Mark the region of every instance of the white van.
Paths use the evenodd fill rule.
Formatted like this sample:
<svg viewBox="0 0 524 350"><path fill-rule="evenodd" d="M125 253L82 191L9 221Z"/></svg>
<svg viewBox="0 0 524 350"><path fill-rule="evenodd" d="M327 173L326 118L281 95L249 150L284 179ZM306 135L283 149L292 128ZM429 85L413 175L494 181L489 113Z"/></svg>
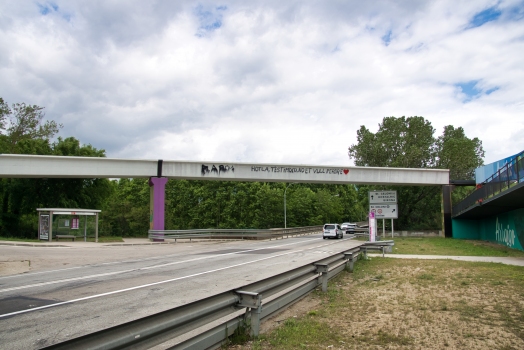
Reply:
<svg viewBox="0 0 524 350"><path fill-rule="evenodd" d="M323 228L323 239L330 238L342 238L343 236L343 232L339 224L325 224Z"/></svg>

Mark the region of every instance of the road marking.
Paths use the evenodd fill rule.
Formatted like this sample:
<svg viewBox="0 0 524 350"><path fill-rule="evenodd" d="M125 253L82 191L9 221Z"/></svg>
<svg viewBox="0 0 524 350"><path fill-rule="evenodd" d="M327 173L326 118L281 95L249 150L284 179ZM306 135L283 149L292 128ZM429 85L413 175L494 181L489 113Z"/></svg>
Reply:
<svg viewBox="0 0 524 350"><path fill-rule="evenodd" d="M33 275L50 273L57 272L66 271L74 269L86 268L99 267L97 266L109 265L138 262L152 260L158 260L181 255L180 253L175 253L177 254L172 254L161 256L150 257L141 259L128 260L102 263L89 265L84 265L80 266L54 270L37 272L21 274L8 276L4 276L0 277L0 280L3 279L21 277L33 276ZM252 251L271 248L284 246L298 243L309 242L310 241L306 240L295 242L262 248L253 249L234 253L236 254L244 252ZM223 256L228 254L219 254L218 256ZM210 256L207 258L212 258L216 256ZM189 262L194 260L189 260Z"/></svg>
<svg viewBox="0 0 524 350"><path fill-rule="evenodd" d="M44 286L56 284L76 281L94 278L111 276L114 275L153 269L196 261L201 260L225 256L266 249L285 246L295 244L296 242L284 244L261 248L251 249L236 252L220 254L196 258L183 261L179 261L157 265L124 270L97 274L85 276L76 277L65 279L57 280L26 285L15 287L0 289L0 293L8 292L12 291ZM309 241L302 241L298 243L307 242L311 242Z"/></svg>
<svg viewBox="0 0 524 350"><path fill-rule="evenodd" d="M203 275L220 271L241 266L266 260L294 253L317 248L333 244L335 243L329 243L318 246L284 253L283 253L259 259L251 261L228 266L212 270L189 275L166 280L147 284L99 294L57 303L33 308L9 313L0 315L1 318L17 315L54 307L97 298L121 293L144 288L167 283ZM227 255L226 253L221 255Z"/></svg>

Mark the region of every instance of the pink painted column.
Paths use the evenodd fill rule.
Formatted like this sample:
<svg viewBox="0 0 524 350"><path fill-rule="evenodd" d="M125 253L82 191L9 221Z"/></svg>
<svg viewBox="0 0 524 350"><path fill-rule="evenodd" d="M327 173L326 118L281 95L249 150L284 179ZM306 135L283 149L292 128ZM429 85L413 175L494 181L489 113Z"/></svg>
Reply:
<svg viewBox="0 0 524 350"><path fill-rule="evenodd" d="M165 220L165 186L168 180L167 178L163 177L152 177L149 179L150 193L150 229L155 230L164 230ZM164 241L163 234L161 238L154 239L154 241Z"/></svg>

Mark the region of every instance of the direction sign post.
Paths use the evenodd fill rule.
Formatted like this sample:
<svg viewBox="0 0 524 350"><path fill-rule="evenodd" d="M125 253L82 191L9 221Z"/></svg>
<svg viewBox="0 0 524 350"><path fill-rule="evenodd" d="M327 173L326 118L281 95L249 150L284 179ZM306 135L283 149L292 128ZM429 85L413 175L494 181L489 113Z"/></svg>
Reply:
<svg viewBox="0 0 524 350"><path fill-rule="evenodd" d="M391 234L393 239L394 234L393 227L393 219L398 219L397 192L398 191L369 191L369 213L373 212L376 219L383 219L383 237L385 232L384 219L391 219Z"/></svg>

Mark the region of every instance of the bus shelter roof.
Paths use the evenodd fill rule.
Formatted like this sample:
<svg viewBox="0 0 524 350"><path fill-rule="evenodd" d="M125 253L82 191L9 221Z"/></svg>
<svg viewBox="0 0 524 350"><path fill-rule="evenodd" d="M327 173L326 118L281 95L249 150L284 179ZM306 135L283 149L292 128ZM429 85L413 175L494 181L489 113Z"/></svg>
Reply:
<svg viewBox="0 0 524 350"><path fill-rule="evenodd" d="M65 208L37 208L36 210L39 212L51 212L55 215L95 215L101 212L101 210L91 209L85 209Z"/></svg>

